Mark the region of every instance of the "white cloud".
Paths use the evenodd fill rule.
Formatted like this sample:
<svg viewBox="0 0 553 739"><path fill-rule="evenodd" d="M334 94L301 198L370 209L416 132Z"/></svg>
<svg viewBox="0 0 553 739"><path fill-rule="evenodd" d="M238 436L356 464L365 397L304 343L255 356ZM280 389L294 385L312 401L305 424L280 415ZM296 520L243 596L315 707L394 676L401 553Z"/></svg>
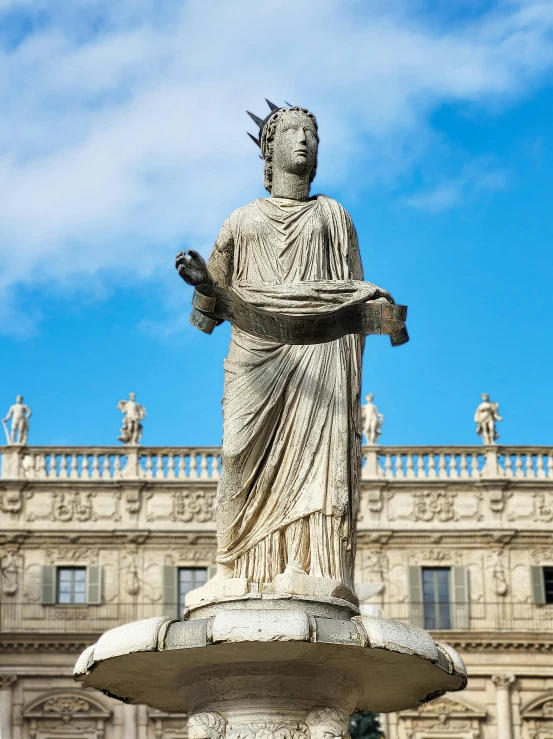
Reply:
<svg viewBox="0 0 553 739"><path fill-rule="evenodd" d="M455 25L412 15L413 2L347 4L339 0L280 0L268 3L251 0L193 0L184 4L171 0L119 0L115 3L89 0L0 0L0 18L32 18L35 30L18 40L4 30L4 50L0 55L0 101L3 123L0 133L0 290L13 297L22 284L79 285L107 276L124 281L153 275L171 265L173 253L185 243L206 249L226 214L259 194L262 166L245 133L248 126L245 108L262 113L264 96L308 105L319 117L323 141L318 190L330 182L345 189L353 172L357 189L402 173L432 137L427 115L444 102L458 101L483 106L510 104L550 71L552 56L553 5L549 1L525 0L498 3L496 10ZM426 196L442 206L452 203L464 186L460 181Z"/></svg>
<svg viewBox="0 0 553 739"><path fill-rule="evenodd" d="M470 163L463 168L459 176L449 180L444 179L436 185L420 192L405 199L405 203L411 207L432 213L438 213L468 202L472 202L485 193L492 193L507 190L509 178L506 172L499 169L486 159L481 159Z"/></svg>

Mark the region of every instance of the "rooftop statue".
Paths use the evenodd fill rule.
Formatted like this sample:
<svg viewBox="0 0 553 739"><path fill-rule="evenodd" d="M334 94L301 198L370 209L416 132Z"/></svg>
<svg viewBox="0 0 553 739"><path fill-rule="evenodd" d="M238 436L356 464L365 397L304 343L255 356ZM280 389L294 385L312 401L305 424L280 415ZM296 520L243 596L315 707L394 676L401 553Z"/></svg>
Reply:
<svg viewBox="0 0 553 739"><path fill-rule="evenodd" d="M476 431L485 445L492 445L499 437L496 427L496 423L503 420L498 411L499 403L495 402L491 402L488 393L481 394L482 401L475 412L474 420L476 424Z"/></svg>
<svg viewBox="0 0 553 739"><path fill-rule="evenodd" d="M374 396L372 392L366 396L366 404L362 407L363 431L368 445L372 445L376 444L382 430L382 424L384 420L384 415L379 413L377 407L373 402Z"/></svg>
<svg viewBox="0 0 553 739"><path fill-rule="evenodd" d="M260 198L234 212L224 222L207 265L197 251L180 252L175 260L179 274L187 283L196 286L192 322L208 333L225 317L232 322L232 338L225 368L222 474L217 493L218 578L245 578L250 582L269 583L282 573L338 580L352 590L356 516L358 509L362 423L360 401L361 363L365 333L390 333L393 344L408 340L403 322L406 308L395 305L390 293L364 279L356 232L349 213L330 196L308 194L316 172L319 138L316 117L306 109L294 106L279 108L269 102L271 110L265 120L250 114L261 130L257 139L264 161L264 183L271 197Z"/></svg>
<svg viewBox="0 0 553 739"><path fill-rule="evenodd" d="M32 412L28 406L24 404L22 395L16 396L16 403L10 407L6 416L2 421L8 445L18 445L25 446L28 440L29 424L29 420L32 416ZM7 423L11 418L11 429L8 428Z"/></svg>
<svg viewBox="0 0 553 739"><path fill-rule="evenodd" d="M130 392L128 400L120 400L116 407L119 410L123 413L123 422L118 440L124 444L133 445L139 445L142 436L143 428L141 421L146 417L146 409L135 401L136 396L134 392Z"/></svg>

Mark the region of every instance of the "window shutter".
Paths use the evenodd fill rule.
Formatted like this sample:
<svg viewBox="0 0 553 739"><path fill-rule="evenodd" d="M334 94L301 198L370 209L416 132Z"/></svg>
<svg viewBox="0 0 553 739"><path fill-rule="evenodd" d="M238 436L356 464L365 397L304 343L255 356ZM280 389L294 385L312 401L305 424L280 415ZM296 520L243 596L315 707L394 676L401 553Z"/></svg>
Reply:
<svg viewBox="0 0 553 739"><path fill-rule="evenodd" d="M53 566L43 566L41 569L41 603L44 605L51 605L56 603L56 568Z"/></svg>
<svg viewBox="0 0 553 739"><path fill-rule="evenodd" d="M543 567L539 566L531 566L531 579L532 599L534 604L539 605L543 605L546 603L545 590L545 584L544 580Z"/></svg>
<svg viewBox="0 0 553 739"><path fill-rule="evenodd" d="M454 629L469 629L469 601L468 578L468 567L456 566L451 568L451 575L452 579L450 587L451 591L452 609L452 625Z"/></svg>
<svg viewBox="0 0 553 739"><path fill-rule="evenodd" d="M164 616L174 619L183 616L178 613L179 609L178 598L178 568L173 566L163 565L163 612Z"/></svg>
<svg viewBox="0 0 553 739"><path fill-rule="evenodd" d="M101 566L89 566L87 569L87 604L102 604L102 570Z"/></svg>
<svg viewBox="0 0 553 739"><path fill-rule="evenodd" d="M424 611L422 581L422 568L418 566L408 566L409 607L409 620L412 625L417 627L424 628Z"/></svg>

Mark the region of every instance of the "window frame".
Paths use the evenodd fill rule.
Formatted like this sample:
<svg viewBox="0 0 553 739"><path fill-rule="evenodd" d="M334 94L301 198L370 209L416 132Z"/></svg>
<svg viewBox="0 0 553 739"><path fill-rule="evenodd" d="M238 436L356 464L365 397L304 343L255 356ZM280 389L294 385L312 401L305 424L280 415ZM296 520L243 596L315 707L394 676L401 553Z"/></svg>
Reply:
<svg viewBox="0 0 553 739"><path fill-rule="evenodd" d="M422 598L424 629L429 630L448 631L453 628L454 616L454 605L452 586L453 575L451 567L421 566L422 592ZM425 572L431 572L433 575L433 586L434 600L428 602L425 597ZM447 601L441 601L439 592L440 586L438 579L440 572L447 572ZM433 611L431 616L427 615L429 607Z"/></svg>
<svg viewBox="0 0 553 739"><path fill-rule="evenodd" d="M545 605L553 605L553 565L545 565L541 567L542 571L542 577L543 581L544 595ZM549 575L549 578L546 576Z"/></svg>
<svg viewBox="0 0 553 739"><path fill-rule="evenodd" d="M86 566L73 566L59 565L55 567L55 604L61 606L84 606L88 605L88 595L87 591L88 585L88 571ZM71 572L73 576L70 581L71 585L70 594L72 600L68 601L62 601L60 597L61 593L60 587L61 583L61 575L65 572ZM83 601L81 602L74 600L76 592L75 587L76 583L75 572L84 572L84 588L82 593Z"/></svg>
<svg viewBox="0 0 553 739"><path fill-rule="evenodd" d="M177 566L177 604L178 612L181 613L185 608L184 603L186 594L191 591L206 584L209 578L209 572L208 567L203 567ZM185 572L183 571L194 573L191 579L191 587L184 593L181 585L181 572ZM205 573L205 580L199 583L196 581L195 572L200 572Z"/></svg>

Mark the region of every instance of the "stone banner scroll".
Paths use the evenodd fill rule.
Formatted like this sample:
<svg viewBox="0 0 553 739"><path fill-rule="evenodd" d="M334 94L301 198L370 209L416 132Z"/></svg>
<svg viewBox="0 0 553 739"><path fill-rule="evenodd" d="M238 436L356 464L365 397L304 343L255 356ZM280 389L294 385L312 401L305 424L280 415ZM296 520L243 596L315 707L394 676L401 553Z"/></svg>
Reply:
<svg viewBox="0 0 553 739"><path fill-rule="evenodd" d="M209 335L219 323L226 320L247 333L284 344L318 344L337 340L348 334L389 334L392 346L399 346L410 340L405 325L407 306L377 301L350 304L320 313L296 314L278 313L257 307L244 300L233 290L205 284L196 287L192 302L193 308L190 318L191 324Z"/></svg>

